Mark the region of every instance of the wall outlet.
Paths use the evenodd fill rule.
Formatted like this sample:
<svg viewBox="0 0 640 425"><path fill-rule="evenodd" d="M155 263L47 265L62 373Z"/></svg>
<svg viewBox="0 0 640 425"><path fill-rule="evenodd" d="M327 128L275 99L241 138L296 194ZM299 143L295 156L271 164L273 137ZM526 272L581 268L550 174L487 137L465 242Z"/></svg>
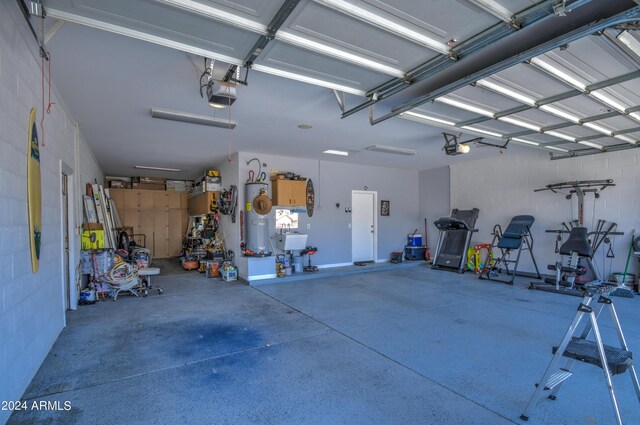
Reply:
<svg viewBox="0 0 640 425"><path fill-rule="evenodd" d="M311 224L309 223L307 223L306 228L309 229L311 228Z"/></svg>

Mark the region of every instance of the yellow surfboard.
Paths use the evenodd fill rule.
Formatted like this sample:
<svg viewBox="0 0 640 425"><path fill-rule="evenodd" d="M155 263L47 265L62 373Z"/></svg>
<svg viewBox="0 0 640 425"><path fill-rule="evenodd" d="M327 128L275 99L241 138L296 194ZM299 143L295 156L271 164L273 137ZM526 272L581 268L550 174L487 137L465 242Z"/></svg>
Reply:
<svg viewBox="0 0 640 425"><path fill-rule="evenodd" d="M28 138L28 150L27 154L28 158L27 171L29 228L30 236L31 258L32 270L34 273L38 271L41 251L41 228L42 224L41 209L41 184L40 161L40 155L36 122L36 109L32 108L30 112Z"/></svg>

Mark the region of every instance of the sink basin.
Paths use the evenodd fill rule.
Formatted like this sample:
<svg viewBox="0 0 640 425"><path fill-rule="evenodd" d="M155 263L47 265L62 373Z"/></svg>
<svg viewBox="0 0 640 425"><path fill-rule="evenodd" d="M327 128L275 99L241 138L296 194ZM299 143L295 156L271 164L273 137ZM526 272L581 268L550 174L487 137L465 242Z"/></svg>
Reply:
<svg viewBox="0 0 640 425"><path fill-rule="evenodd" d="M295 250L300 250L306 248L307 238L308 234L294 233L287 233L283 234L275 234L275 244L277 248L284 251Z"/></svg>

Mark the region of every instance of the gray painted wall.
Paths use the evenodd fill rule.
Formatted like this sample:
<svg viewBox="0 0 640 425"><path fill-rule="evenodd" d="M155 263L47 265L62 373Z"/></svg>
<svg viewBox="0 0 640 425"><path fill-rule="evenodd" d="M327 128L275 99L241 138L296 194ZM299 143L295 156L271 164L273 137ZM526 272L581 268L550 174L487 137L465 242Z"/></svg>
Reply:
<svg viewBox="0 0 640 425"><path fill-rule="evenodd" d="M248 166L246 162L255 156L268 165L262 169L269 175L274 169L282 172L289 171L312 179L315 189L316 202L314 215L309 217L304 213L300 214L300 232L308 233L308 245L318 246L318 252L313 259L314 264L321 266L351 263L351 217L344 209L351 206L351 190L362 190L366 185L369 191L378 191L378 209L380 200L389 200L391 204L389 217L378 216L378 261L388 260L390 252L402 249L406 241L406 235L421 225L418 197L418 171L357 165L273 155L240 152L232 165L219 164L223 177L223 186L228 187L232 181L246 182L249 169L257 170L257 165L255 161ZM227 217L223 217L223 223L227 247L239 254L239 221L232 225ZM247 259L237 254L237 260L240 276L246 277L247 267ZM239 209L244 207L245 203L243 187L239 187ZM271 236L275 235L275 220L273 211L269 216L270 220Z"/></svg>
<svg viewBox="0 0 640 425"><path fill-rule="evenodd" d="M449 216L451 211L450 194L450 170L448 166L437 168L419 172L419 186L420 216L423 221L426 217L428 224L428 241L431 253L433 256L438 237L438 231L433 223L437 219L444 216ZM424 223L418 232L424 233Z"/></svg>
<svg viewBox="0 0 640 425"><path fill-rule="evenodd" d="M29 112L32 107L38 108L38 121L41 117L41 79L40 58L33 38L15 1L0 0L0 111L0 229L0 273L2 280L0 295L0 400L19 400L65 324L62 272L62 245L60 160L73 169L74 198L78 203L71 209L72 227L78 227L82 220L80 195L85 183L103 179L102 173L90 150L77 132L75 123L54 87L52 94L53 110L45 119L46 146L41 148L42 213L43 217L41 266L37 273L31 272L26 194L27 133ZM6 422L11 412L0 409L0 423ZM76 248L80 246L78 234L73 239ZM71 271L76 270L71 259Z"/></svg>

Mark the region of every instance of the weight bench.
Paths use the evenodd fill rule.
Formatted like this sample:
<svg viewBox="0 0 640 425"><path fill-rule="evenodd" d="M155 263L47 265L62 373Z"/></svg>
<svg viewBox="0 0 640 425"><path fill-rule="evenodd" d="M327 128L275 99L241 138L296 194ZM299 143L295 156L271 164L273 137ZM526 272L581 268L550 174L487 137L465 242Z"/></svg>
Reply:
<svg viewBox="0 0 640 425"><path fill-rule="evenodd" d="M545 282L536 283L532 282L529 289L535 289L577 296L583 296L583 292L575 289L575 281L577 277L586 273L586 268L580 265L580 260L585 259L590 260L593 255L593 249L588 240L588 235L587 228L583 227L575 227L570 230L568 239L560 246L559 253L564 256L570 256L569 264L565 267L561 261L548 265L548 269L555 272L555 279L545 279Z"/></svg>
<svg viewBox="0 0 640 425"><path fill-rule="evenodd" d="M517 274L518 267L522 251L525 250L529 252L536 271L536 278L540 280L541 276L533 253L533 237L530 231L535 219L532 215L519 215L512 218L504 233L499 225L495 225L492 233L493 237L491 248L488 252L479 279L483 279L500 282L512 285ZM494 264L489 267L490 255L494 247L500 249L500 256L494 260ZM511 278L506 280L499 278L499 274L503 268L506 273ZM517 250L517 255L515 260L510 259L511 252ZM513 272L509 268L509 264L513 264Z"/></svg>

